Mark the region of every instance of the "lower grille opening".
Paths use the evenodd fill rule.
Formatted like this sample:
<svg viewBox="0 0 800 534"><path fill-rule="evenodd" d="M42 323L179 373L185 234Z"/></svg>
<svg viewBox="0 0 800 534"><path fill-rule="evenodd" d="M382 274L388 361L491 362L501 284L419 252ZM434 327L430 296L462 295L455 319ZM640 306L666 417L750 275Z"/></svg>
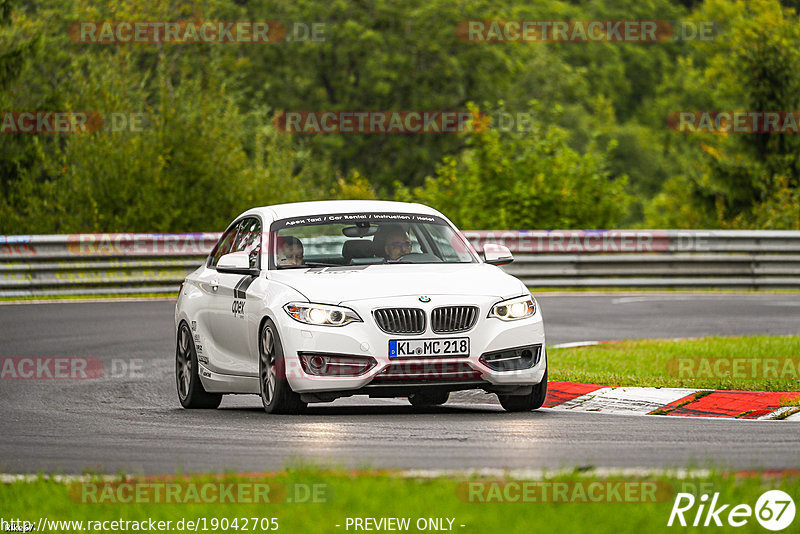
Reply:
<svg viewBox="0 0 800 534"><path fill-rule="evenodd" d="M511 371L528 369L539 363L541 356L541 351L542 345L534 345L507 349L485 353L480 357L479 361L494 371Z"/></svg>
<svg viewBox="0 0 800 534"><path fill-rule="evenodd" d="M475 370L465 362L447 362L435 361L413 362L405 361L393 363L377 374L371 383L391 383L439 381L451 381L456 382L465 380L469 381L482 380L481 372Z"/></svg>
<svg viewBox="0 0 800 534"><path fill-rule="evenodd" d="M377 365L377 361L374 358L366 356L356 356L319 353L300 352L298 354L304 373L314 376L350 377L363 375Z"/></svg>

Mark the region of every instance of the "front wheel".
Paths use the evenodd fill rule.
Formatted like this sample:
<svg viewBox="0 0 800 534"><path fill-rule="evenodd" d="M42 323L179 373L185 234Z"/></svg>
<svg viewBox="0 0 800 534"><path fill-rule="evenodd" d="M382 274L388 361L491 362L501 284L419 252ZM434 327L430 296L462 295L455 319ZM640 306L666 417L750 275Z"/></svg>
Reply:
<svg viewBox="0 0 800 534"><path fill-rule="evenodd" d="M300 395L294 392L286 379L285 372L286 367L282 345L275 324L268 318L261 327L259 339L259 371L260 393L264 408L267 413L278 414L295 414L300 413L306 408L307 404L301 400Z"/></svg>
<svg viewBox="0 0 800 534"><path fill-rule="evenodd" d="M179 401L184 408L192 409L196 408L215 409L221 404L222 394L206 392L200 380L198 373L199 367L195 348L190 329L186 323L181 323L177 337L176 360L176 382Z"/></svg>
<svg viewBox="0 0 800 534"><path fill-rule="evenodd" d="M532 392L527 395L520 395L516 396L508 395L498 395L500 403L505 410L509 412L522 412L531 411L540 408L544 403L547 392L547 371L546 369L541 382L532 388Z"/></svg>

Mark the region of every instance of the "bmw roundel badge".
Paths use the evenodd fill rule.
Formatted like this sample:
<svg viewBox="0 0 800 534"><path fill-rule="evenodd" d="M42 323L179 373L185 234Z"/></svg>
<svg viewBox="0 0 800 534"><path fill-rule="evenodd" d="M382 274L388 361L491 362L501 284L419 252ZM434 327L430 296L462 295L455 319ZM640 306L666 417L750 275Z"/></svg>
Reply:
<svg viewBox="0 0 800 534"><path fill-rule="evenodd" d="M419 299L420 302L426 303L431 301L430 297L426 296L420 296Z"/></svg>

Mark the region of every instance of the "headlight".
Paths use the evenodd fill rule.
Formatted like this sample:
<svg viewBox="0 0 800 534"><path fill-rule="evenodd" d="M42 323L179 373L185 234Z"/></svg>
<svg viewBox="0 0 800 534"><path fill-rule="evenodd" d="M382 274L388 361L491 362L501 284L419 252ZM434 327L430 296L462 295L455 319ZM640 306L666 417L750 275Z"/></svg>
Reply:
<svg viewBox="0 0 800 534"><path fill-rule="evenodd" d="M500 302L494 305L489 313L489 317L497 318L505 321L509 321L527 318L533 316L536 311L536 305L534 299L530 296L526 297L518 297Z"/></svg>
<svg viewBox="0 0 800 534"><path fill-rule="evenodd" d="M313 325L336 326L342 326L354 322L362 322L362 320L355 311L344 307L320 304L298 303L289 303L284 306L286 313L294 319L300 322Z"/></svg>

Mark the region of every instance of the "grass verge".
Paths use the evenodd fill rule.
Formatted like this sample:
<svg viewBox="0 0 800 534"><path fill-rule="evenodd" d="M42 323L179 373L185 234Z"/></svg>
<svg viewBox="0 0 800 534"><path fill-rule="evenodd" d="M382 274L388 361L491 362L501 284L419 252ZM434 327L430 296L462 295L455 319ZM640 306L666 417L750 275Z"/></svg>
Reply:
<svg viewBox="0 0 800 534"><path fill-rule="evenodd" d="M724 522L732 505L745 504L754 509L760 495L769 490L780 489L796 499L800 492L798 473L704 474L688 478L665 475L597 475L590 470L531 480L445 476L419 478L390 472L301 469L250 476L237 475L131 479L128 486L88 482L67 484L44 479L0 484L0 500L3 504L3 519L21 519L37 525L41 517L49 522L46 531L79 532L78 524L53 526L52 521L81 521L80 529L97 531L104 521L171 521L168 532L193 531L186 521L200 522L197 531L263 531L262 527L277 524L277 531L290 533L354 531L353 518L408 518L408 531L417 532L422 522L429 526L432 519L456 532L484 532L525 533L546 526L546 531L609 533L674 531L666 526L678 493L691 493L698 503L684 514L688 524L694 520L701 495L719 493L718 505L731 504L721 518ZM153 503L157 483L179 485L172 502ZM233 501L222 503L213 496L221 484L237 484ZM266 496L242 498L239 487L269 486ZM740 532L764 532L755 516L751 515ZM117 502L123 495L134 495L130 503ZM198 499L190 497L190 486L197 490ZM90 492L105 487L112 488L104 493ZM103 494L108 496L104 502L94 502ZM258 519L259 528L253 529L253 519ZM183 529L174 528L183 519Z"/></svg>
<svg viewBox="0 0 800 534"><path fill-rule="evenodd" d="M800 336L746 336L742 337L713 337L685 340L635 340L583 347L548 350L550 380L591 383L614 386L685 387L692 388L767 391L800 391ZM800 404L800 401L789 399L787 405Z"/></svg>
<svg viewBox="0 0 800 534"><path fill-rule="evenodd" d="M12 297L6 296L0 297L0 302L37 301L59 301L82 300L101 300L105 299L112 300L139 299L147 298L176 299L178 291L176 286L175 293L144 293L126 294L122 295L118 294L97 294L53 295L39 295L17 296Z"/></svg>

